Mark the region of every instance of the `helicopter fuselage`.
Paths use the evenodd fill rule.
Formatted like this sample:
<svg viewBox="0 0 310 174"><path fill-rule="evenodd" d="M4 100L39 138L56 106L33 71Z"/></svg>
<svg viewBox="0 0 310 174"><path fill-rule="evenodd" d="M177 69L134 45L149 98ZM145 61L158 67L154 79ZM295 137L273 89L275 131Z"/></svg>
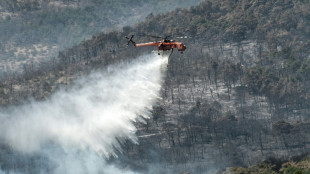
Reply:
<svg viewBox="0 0 310 174"><path fill-rule="evenodd" d="M178 50L179 51L183 51L187 48L186 47L182 42L178 42L170 41L169 42L165 41L159 41L157 42L142 43L138 44L133 43L135 47L153 46L157 46L158 48L158 50L165 51L172 50L170 49L177 48Z"/></svg>

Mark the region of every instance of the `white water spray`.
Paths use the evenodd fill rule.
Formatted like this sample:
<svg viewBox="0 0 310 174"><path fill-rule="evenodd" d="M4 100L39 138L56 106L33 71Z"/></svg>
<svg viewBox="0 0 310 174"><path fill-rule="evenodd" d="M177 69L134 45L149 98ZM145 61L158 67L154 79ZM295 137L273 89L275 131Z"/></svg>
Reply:
<svg viewBox="0 0 310 174"><path fill-rule="evenodd" d="M27 154L39 154L45 156L55 164L56 168L53 173L110 173L115 172L116 168L112 166L106 166L102 156L107 157L111 155L115 155L115 149L121 150L119 142L128 139L137 144L137 138L135 135L136 129L133 123L138 120L140 115L146 118L150 117L149 111L158 97L167 61L167 57L163 57L152 55L147 55L139 58L129 63L124 62L116 66L110 66L105 70L101 72L95 72L88 76L76 81L74 87L68 91L62 90L55 93L49 100L42 102L32 102L19 107L11 107L0 114L0 140L11 147L16 151Z"/></svg>

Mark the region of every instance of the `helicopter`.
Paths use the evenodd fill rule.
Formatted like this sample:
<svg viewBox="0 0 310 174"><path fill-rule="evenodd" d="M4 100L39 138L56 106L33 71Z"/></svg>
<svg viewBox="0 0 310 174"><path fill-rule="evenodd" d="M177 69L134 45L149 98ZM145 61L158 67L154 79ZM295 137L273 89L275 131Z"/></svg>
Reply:
<svg viewBox="0 0 310 174"><path fill-rule="evenodd" d="M169 57L170 57L172 53L174 48L177 48L181 53L182 54L184 50L185 52L186 46L181 42L175 42L174 40L170 40L168 39L170 36L163 37L155 36L148 35L148 36L156 38L160 38L164 40L155 42L142 43L138 43L138 44L134 41L132 40L134 36L133 34L129 39L127 36L124 38L128 39L128 41L127 45L129 45L131 43L136 47L154 46L156 46L158 48L158 55L160 55L160 53L159 51L168 51L172 50L172 51Z"/></svg>

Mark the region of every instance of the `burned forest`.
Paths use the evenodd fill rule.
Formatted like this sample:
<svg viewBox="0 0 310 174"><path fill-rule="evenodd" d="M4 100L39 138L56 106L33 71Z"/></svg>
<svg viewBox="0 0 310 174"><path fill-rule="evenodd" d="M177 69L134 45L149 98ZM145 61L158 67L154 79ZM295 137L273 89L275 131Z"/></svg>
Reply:
<svg viewBox="0 0 310 174"><path fill-rule="evenodd" d="M22 72L8 73L0 81L0 104L2 109L22 106L29 101L44 102L60 90L67 91L74 91L77 84L76 80L100 70L126 62L134 62L138 57L151 53L154 48L136 48L131 45L127 46L126 36L134 35L137 42L152 42L159 39L148 37L150 35L163 37L168 36L186 44L187 48L182 55L176 51L169 58L158 97L149 110L150 117L142 117L133 123L135 127L136 142L129 138L117 137L120 146L115 147L115 154L108 158L107 163L116 164L122 168L139 173L255 173L278 173L309 172L310 127L310 3L306 0L295 0L291 1L281 0L226 0L222 1L208 0L186 9L177 8L172 11L158 14L149 14L142 22L121 27L113 31L97 33L90 38L68 48L60 50L57 55L36 64L26 63L22 65ZM1 170L8 171L19 168L15 171L23 171L23 167L32 164L28 162L20 162L0 158ZM0 157L15 154L4 142ZM35 160L44 161L44 157L26 155L25 159L39 165Z"/></svg>

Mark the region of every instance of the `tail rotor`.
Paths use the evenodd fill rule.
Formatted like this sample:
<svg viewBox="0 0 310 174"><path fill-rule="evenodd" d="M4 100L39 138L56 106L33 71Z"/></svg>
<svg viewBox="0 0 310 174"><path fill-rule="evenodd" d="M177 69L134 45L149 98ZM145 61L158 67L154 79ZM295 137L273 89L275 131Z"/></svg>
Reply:
<svg viewBox="0 0 310 174"><path fill-rule="evenodd" d="M130 43L130 42L134 43L135 42L132 40L134 36L133 34L129 39L126 35L125 38L128 39L127 47ZM134 44L134 45L135 45L136 44Z"/></svg>

